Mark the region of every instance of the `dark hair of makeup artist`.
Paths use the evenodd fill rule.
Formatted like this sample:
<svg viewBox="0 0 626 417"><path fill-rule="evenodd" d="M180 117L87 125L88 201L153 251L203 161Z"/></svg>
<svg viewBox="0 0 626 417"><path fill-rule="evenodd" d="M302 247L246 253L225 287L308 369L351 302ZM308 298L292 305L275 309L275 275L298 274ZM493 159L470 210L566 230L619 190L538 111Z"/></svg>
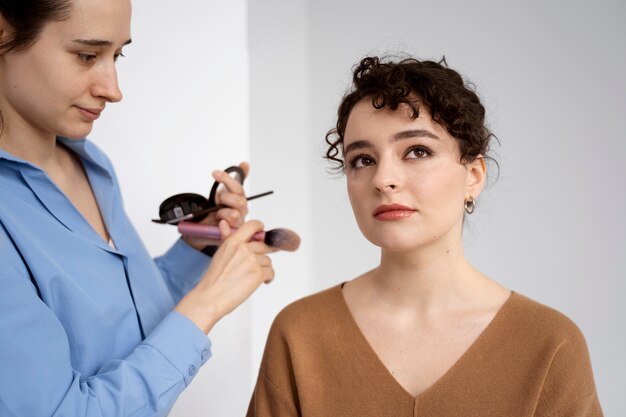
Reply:
<svg viewBox="0 0 626 417"><path fill-rule="evenodd" d="M60 21L69 18L72 8L72 4L71 0L0 0L0 17L11 29L5 29L5 33L0 33L0 56L11 51L19 51L25 49L34 43L45 24L49 21L54 20ZM0 133L4 126L4 120L0 112Z"/></svg>
<svg viewBox="0 0 626 417"><path fill-rule="evenodd" d="M13 50L19 51L26 48L34 42L44 26L48 21L55 20L59 21L69 18L72 8L72 4L71 0L0 0L0 11L1 17L12 29L9 34L3 33L0 42L0 55Z"/></svg>
<svg viewBox="0 0 626 417"><path fill-rule="evenodd" d="M364 98L370 100L376 109L388 108L395 111L401 104L408 105L411 118L417 118L422 106L430 112L433 120L442 126L457 141L463 162L471 162L480 155L486 157L491 140L495 137L485 125L485 110L472 86L465 82L459 73L447 67L445 59L439 62L406 58L395 62L391 59L375 57L365 57L354 67L352 87L343 98L339 107L336 127L327 132L326 141L329 145L325 158L336 164L337 171L343 171L345 167L343 156L343 140L349 116L355 105Z"/></svg>

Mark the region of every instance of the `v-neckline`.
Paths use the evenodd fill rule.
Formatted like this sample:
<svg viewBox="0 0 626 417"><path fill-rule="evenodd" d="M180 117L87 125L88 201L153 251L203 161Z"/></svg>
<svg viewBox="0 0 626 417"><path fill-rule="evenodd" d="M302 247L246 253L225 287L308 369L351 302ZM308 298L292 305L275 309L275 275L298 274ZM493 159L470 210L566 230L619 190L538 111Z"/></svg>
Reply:
<svg viewBox="0 0 626 417"><path fill-rule="evenodd" d="M379 356L359 326L348 305L343 293L344 282L336 287L341 306L352 330L357 336L366 351L368 351L380 369L380 373L385 375L385 377L391 380L393 385L397 387L404 395L416 403L443 384L449 379L453 377L457 370L464 363L471 359L472 354L479 349L485 339L487 339L489 334L495 331L502 320L501 318L509 308L517 293L511 291L508 297L487 325L478 336L462 354L443 375L434 382L425 390L416 396L410 393L394 376Z"/></svg>

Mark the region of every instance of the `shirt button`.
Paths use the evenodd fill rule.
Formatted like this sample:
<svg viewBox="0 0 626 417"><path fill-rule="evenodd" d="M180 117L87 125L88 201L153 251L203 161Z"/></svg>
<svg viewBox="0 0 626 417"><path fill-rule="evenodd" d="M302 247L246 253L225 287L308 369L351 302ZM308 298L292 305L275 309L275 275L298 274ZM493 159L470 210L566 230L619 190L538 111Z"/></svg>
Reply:
<svg viewBox="0 0 626 417"><path fill-rule="evenodd" d="M195 375L196 371L196 367L193 365L191 365L188 370L188 374L191 376Z"/></svg>
<svg viewBox="0 0 626 417"><path fill-rule="evenodd" d="M206 349L202 351L201 355L201 359L204 360L208 357L209 352L208 349Z"/></svg>

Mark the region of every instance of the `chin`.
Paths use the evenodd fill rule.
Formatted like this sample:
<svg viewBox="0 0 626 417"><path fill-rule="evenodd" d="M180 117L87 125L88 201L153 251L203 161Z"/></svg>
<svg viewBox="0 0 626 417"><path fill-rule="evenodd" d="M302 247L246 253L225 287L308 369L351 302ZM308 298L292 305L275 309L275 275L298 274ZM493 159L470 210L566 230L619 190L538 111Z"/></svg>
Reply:
<svg viewBox="0 0 626 417"><path fill-rule="evenodd" d="M378 247L387 251L394 252L402 252L411 251L424 245L425 242L415 235L407 236L406 234L400 235L388 233L384 235L376 234L363 234L369 242Z"/></svg>
<svg viewBox="0 0 626 417"><path fill-rule="evenodd" d="M85 138L92 130L92 124L89 124L89 126L83 126L72 129L64 129L59 131L58 136L67 137L65 138L77 140Z"/></svg>

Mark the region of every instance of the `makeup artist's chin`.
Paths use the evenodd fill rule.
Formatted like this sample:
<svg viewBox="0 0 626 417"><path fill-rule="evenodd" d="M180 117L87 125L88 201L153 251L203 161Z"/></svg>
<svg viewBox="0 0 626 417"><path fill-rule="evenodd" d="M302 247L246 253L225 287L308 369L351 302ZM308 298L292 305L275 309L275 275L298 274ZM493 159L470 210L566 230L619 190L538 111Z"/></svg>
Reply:
<svg viewBox="0 0 626 417"><path fill-rule="evenodd" d="M87 122L82 121L78 122L75 122L70 126L58 133L57 135L70 139L75 140L84 139L92 131L93 127L93 122Z"/></svg>

